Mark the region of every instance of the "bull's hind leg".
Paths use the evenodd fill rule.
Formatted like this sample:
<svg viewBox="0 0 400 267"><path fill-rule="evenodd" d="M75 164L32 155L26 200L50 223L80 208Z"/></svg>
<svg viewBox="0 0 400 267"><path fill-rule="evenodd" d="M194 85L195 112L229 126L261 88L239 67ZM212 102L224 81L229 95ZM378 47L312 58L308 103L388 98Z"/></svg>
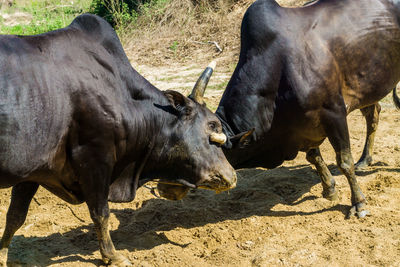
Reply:
<svg viewBox="0 0 400 267"><path fill-rule="evenodd" d="M0 266L6 266L7 258L8 248L15 233L23 224L25 221L29 206L31 201L37 190L39 185L36 183L29 182L26 182L15 185L12 190L11 202L7 213L5 229L0 243Z"/></svg>
<svg viewBox="0 0 400 267"><path fill-rule="evenodd" d="M353 158L351 154L349 136L344 103L342 108L338 107L337 109L325 109L321 119L330 142L335 150L337 163L340 169L347 179L351 189L351 198L352 206L348 215L348 217L356 214L359 218L364 217L369 213L366 209L366 200L358 184L355 174L355 168Z"/></svg>
<svg viewBox="0 0 400 267"><path fill-rule="evenodd" d="M323 190L323 197L329 200L333 201L337 200L337 192L335 189L335 181L330 172L320 153L320 152L319 148L315 148L309 150L306 155L306 159L312 164L316 167L318 175L320 176L322 182Z"/></svg>
<svg viewBox="0 0 400 267"><path fill-rule="evenodd" d="M362 113L366 120L367 131L365 144L362 155L359 160L356 164L356 169L360 169L364 168L368 166L372 163L372 155L371 157L374 141L375 135L378 125L379 119L379 115L381 108L378 102L376 104L360 109Z"/></svg>

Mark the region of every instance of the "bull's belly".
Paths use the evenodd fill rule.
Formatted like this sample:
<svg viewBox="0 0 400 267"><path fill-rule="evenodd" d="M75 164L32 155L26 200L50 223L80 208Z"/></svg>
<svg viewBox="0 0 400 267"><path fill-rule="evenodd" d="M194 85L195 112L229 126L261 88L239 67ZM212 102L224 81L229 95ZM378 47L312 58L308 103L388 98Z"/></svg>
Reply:
<svg viewBox="0 0 400 267"><path fill-rule="evenodd" d="M306 127L303 129L297 131L292 134L291 139L294 144L294 146L298 148L299 151L306 152L311 149L316 148L320 146L327 136L324 130L321 125L321 127L314 128Z"/></svg>
<svg viewBox="0 0 400 267"><path fill-rule="evenodd" d="M345 88L343 93L344 101L346 105L347 112L349 113L355 110L370 106L378 102L390 93L396 86L397 82L382 86L377 86L373 88L369 86L367 86L360 88Z"/></svg>
<svg viewBox="0 0 400 267"><path fill-rule="evenodd" d="M61 173L57 173L52 171L46 170L42 170L40 171L36 171L25 177L17 176L13 174L0 171L0 188L8 188L24 182L33 182L37 183L42 186L55 195L67 202L73 204L79 204L85 201L79 184L77 179L71 170L65 170Z"/></svg>
<svg viewBox="0 0 400 267"><path fill-rule="evenodd" d="M269 133L267 134L266 139L271 139L273 143L278 144L285 149L289 151L293 149L297 151L307 151L310 149L318 147L324 140L327 136L321 121L320 115L318 111L311 111L303 114L299 113L294 116L281 117L277 116L277 122L273 124Z"/></svg>
<svg viewBox="0 0 400 267"><path fill-rule="evenodd" d="M47 152L44 157L42 152L32 156L30 161L20 160L10 153L0 153L0 188L8 188L24 182L33 182L37 183L62 199L72 204L78 204L84 201L78 179L75 175L66 157L65 148L64 146L60 146L53 152Z"/></svg>
<svg viewBox="0 0 400 267"><path fill-rule="evenodd" d="M290 131L277 131L273 134L277 138L271 138L269 142L265 146L265 154L269 155L264 161L264 167L270 168L274 168L280 165L285 161L292 160L297 156L298 152L306 152L311 149L319 147L326 137L325 131L323 130L322 126L316 127L312 127L306 124L302 126L304 127L297 128Z"/></svg>
<svg viewBox="0 0 400 267"><path fill-rule="evenodd" d="M2 188L2 189L11 187L19 183L24 182L25 179L23 177L19 177L7 172L0 170L0 188Z"/></svg>
<svg viewBox="0 0 400 267"><path fill-rule="evenodd" d="M346 70L342 75L344 78L342 89L342 93L348 112L375 104L390 93L400 80L400 61L393 58L399 58L396 51L396 56L382 55L379 59L375 58L368 59L366 64L357 65L357 68L350 70ZM399 52L400 47L395 49Z"/></svg>
<svg viewBox="0 0 400 267"><path fill-rule="evenodd" d="M319 129L314 129L314 133L308 129L302 130L300 129L295 131L273 131L269 134L259 139L254 143L240 150L229 151L224 151L230 163L236 168L249 168L262 167L270 169L278 167L285 161L294 159L297 155L299 151L307 152L309 149L316 148L324 141L325 137L323 131Z"/></svg>
<svg viewBox="0 0 400 267"><path fill-rule="evenodd" d="M81 189L78 183L74 183L69 185L65 185L61 183L46 183L42 184L39 184L42 186L52 193L60 198L65 201L71 204L80 204L84 202L85 200Z"/></svg>

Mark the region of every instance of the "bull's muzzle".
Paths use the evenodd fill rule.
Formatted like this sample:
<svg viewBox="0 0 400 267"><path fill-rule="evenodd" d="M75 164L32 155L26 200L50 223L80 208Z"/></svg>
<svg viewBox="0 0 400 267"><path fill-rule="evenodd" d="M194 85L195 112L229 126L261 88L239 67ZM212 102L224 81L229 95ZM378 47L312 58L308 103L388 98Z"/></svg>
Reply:
<svg viewBox="0 0 400 267"><path fill-rule="evenodd" d="M216 173L216 174L211 176L210 179L199 185L198 187L201 188L213 190L219 193L223 191L229 190L235 187L237 182L237 177L236 173L233 169L226 175L224 175L220 173Z"/></svg>
<svg viewBox="0 0 400 267"><path fill-rule="evenodd" d="M201 183L197 185L193 184L186 180L181 179L173 180L156 180L158 183L157 188L160 195L165 198L172 200L180 200L188 193L189 189L205 189L212 190L218 193L229 190L236 187L237 179L236 171L232 168L226 168L228 169L221 168L221 170L212 173Z"/></svg>

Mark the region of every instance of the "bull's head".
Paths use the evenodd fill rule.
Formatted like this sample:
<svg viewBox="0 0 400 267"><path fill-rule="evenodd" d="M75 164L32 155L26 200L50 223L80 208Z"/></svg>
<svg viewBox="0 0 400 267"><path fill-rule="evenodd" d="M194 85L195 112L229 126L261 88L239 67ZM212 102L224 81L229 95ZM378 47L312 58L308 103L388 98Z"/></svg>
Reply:
<svg viewBox="0 0 400 267"><path fill-rule="evenodd" d="M172 175L167 184L159 184L158 188L161 196L174 200L183 198L190 188L208 188L219 192L233 188L236 184L236 173L225 157L221 148L225 143L227 139L223 132L221 123L215 114L205 107L203 99L203 95L216 63L211 63L202 74L198 80L190 96L186 97L179 93L174 91L165 91L164 93L168 99L177 119L173 122L172 129L168 136L168 144L164 144L163 149L169 149L163 153L168 155L166 160L173 164L167 164L172 167L169 171ZM171 185L171 178L174 184Z"/></svg>

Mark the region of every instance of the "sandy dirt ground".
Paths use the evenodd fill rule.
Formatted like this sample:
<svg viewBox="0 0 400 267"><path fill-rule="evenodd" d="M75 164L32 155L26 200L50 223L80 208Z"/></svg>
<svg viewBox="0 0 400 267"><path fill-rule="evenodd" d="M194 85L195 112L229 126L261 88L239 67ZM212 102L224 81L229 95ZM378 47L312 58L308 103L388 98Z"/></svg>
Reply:
<svg viewBox="0 0 400 267"><path fill-rule="evenodd" d="M149 189L140 188L135 201L125 204L111 204L111 235L115 245L136 266L339 266L400 266L400 112L395 109L389 96L382 101L381 121L376 137L373 166L357 173L360 185L367 198L371 215L362 219L344 219L350 205L350 190L346 179L336 167L334 153L329 143L325 142L321 148L324 157L336 179L339 198L335 203L321 197L322 187L315 171L305 159L305 154L301 152L295 160L286 162L280 167L272 170L256 169L239 170L238 186L231 191L218 194L208 191L193 191L183 200L175 202L157 198L151 194ZM16 234L10 247L9 256L10 266L102 266L98 245L86 205L69 205L40 187L31 205L26 222ZM162 90L175 89L188 94L204 65L147 67L132 63L137 70ZM365 123L360 111L355 111L348 118L351 134L352 150L356 161L361 154L365 136ZM232 70L227 69L222 71L217 69L209 85L206 97L210 108L215 109L223 90L216 90L228 82ZM0 235L4 229L6 213L10 197L10 189L0 190Z"/></svg>
<svg viewBox="0 0 400 267"><path fill-rule="evenodd" d="M219 194L208 191L194 191L181 201L171 201L155 198L147 188L140 188L137 197L133 202L125 204L111 204L111 233L115 246L137 266L384 266L400 266L400 112L395 109L389 96L382 101L381 121L377 132L373 166L358 173L359 183L367 198L371 215L363 219L344 219L350 204L350 191L346 178L340 174L335 164L334 153L327 141L322 146L322 152L337 182L339 197L338 202L331 202L321 197L322 188L316 172L306 161L304 153L300 153L296 159L272 170L256 169L239 170L238 188ZM70 205L41 188L31 204L26 222L16 234L10 247L9 262L11 266L92 266L101 265L99 250L92 223L85 205ZM176 67L152 67L140 66L141 73L161 89L174 88L187 93L204 66ZM354 158L358 159L363 147L365 131L364 117L357 111L348 116ZM4 229L6 213L10 196L10 190L1 190L0 205L0 233ZM223 90L208 90L206 96L212 107L216 106ZM210 86L224 82L230 74L216 70Z"/></svg>

